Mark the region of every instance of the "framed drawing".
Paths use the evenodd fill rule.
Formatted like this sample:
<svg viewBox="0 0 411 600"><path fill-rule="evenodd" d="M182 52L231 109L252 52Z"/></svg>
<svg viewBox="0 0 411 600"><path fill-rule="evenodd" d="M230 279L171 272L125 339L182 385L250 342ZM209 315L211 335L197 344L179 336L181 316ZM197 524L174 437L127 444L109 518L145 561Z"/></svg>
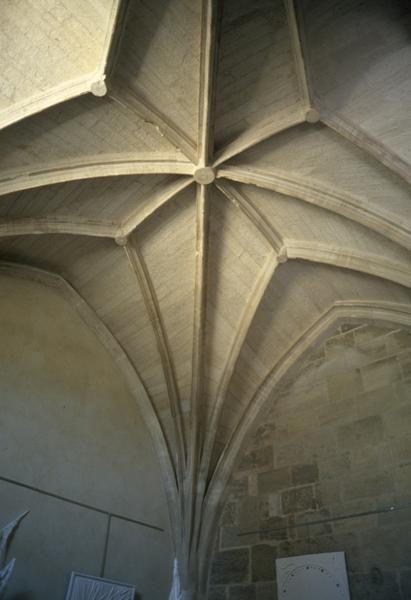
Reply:
<svg viewBox="0 0 411 600"><path fill-rule="evenodd" d="M135 587L131 585L92 576L85 575L80 573L72 572L66 596L66 600L134 600L135 596Z"/></svg>
<svg viewBox="0 0 411 600"><path fill-rule="evenodd" d="M336 552L332 553L324 553L276 559L278 599L282 600L317 600L321 599L338 600L350 600L350 597L344 552Z"/></svg>

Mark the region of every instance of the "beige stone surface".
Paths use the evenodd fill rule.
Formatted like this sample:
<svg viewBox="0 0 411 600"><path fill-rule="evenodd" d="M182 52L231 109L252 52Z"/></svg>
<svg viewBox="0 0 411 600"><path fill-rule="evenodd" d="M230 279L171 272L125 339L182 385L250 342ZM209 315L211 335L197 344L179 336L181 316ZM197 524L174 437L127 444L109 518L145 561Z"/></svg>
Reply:
<svg viewBox="0 0 411 600"><path fill-rule="evenodd" d="M3 74L0 95L0 122L3 126L23 118L32 112L37 112L53 104L90 90L92 83L103 77L112 33L118 8L118 0L93 0L89 2L83 2L76 0L40 0L36 2L29 1L7 2L2 6L0 67Z"/></svg>
<svg viewBox="0 0 411 600"><path fill-rule="evenodd" d="M398 384L392 377L393 364L401 365L403 352L409 352L409 344L404 348L402 342L409 339L409 331L366 324L349 326L343 324L302 360L293 380L272 396L268 415L242 449L220 523L220 533L214 560L221 572L216 591L229 598L236 593L237 582L229 567L221 562L220 553L239 548L249 551L249 563L243 568L249 575L243 582L248 586L245 599L258 597L258 587L264 582L276 583L275 558L315 552L345 551L353 600L373 597L406 599L409 592L399 584L408 575L411 517L409 489L411 485L409 430L411 402L411 379L400 375L401 385L408 390L406 397L397 391ZM373 377L372 393L363 389L374 369L385 370L385 376ZM235 481L240 475L244 483L240 491ZM274 458L274 466L264 458L269 455ZM256 492L253 485L256 477L258 483ZM325 411L333 418L324 419ZM400 342L394 346L393 337Z"/></svg>
<svg viewBox="0 0 411 600"><path fill-rule="evenodd" d="M315 372L323 383L295 395L300 408L308 394L314 403L329 393L318 414L321 437L304 430L311 411L302 409L292 427L300 442L290 445L285 422L277 431L285 443L270 469L286 468L291 455L308 469L289 477L308 479L310 460L304 458L305 444L312 445L320 461L339 443L326 432L337 421L348 428L351 419L342 402L362 420L366 437L377 440L380 430L369 422L393 385L399 398L406 397L411 360L406 332L411 324L411 236L409 135L410 47L407 40L410 12L389 0L357 2L272 0L159 0L122 3L109 0L7 2L1 25L0 63L3 80L0 95L0 259L15 281L38 279L73 302L120 368L151 438L158 458L168 504L174 549L180 561L184 600L206 597L207 568L226 487L242 444L268 406L274 388L293 378L293 369L301 357L343 322L348 328L322 350L334 361L347 351L347 374ZM381 339L348 327L359 322L390 328L390 353ZM334 464L342 479L337 488L327 487L329 498L346 494L344 462ZM365 402L357 408L350 394L360 386ZM100 379L101 392L111 390L107 367ZM252 497L257 497L260 471L251 478ZM364 453L363 464L376 465L380 459ZM62 387L75 375L59 371ZM250 464L267 460L264 454L250 458ZM392 416L392 434L402 416ZM347 431L347 439L356 440L356 428ZM406 453L405 441L394 452ZM272 433L267 426L261 446ZM397 479L404 490L406 474ZM136 495L125 493L131 506ZM48 270L46 274L21 265ZM382 401L372 395L381 389ZM127 452L131 466L136 456Z"/></svg>
<svg viewBox="0 0 411 600"><path fill-rule="evenodd" d="M66 502L44 496L35 492L1 481L0 485L1 503L0 516L2 523L15 517L17 513L30 507L30 511L25 524L13 538L11 549L12 555L16 557L15 569L6 592L6 598L25 597L64 599L71 570L81 570L99 576L103 554L107 519L102 515Z"/></svg>
<svg viewBox="0 0 411 600"><path fill-rule="evenodd" d="M24 508L30 510L26 526L18 532L12 550L17 559L17 568L8 597L24 593L36 598L51 597L63 600L70 570L79 570L100 576L106 541L108 512L157 526L166 530L154 532L162 549L161 555L151 554L152 568L161 571L158 589L145 589L142 598L162 598L161 589L168 588L171 554L167 509L158 462L148 432L120 371L77 312L57 291L35 282L16 279L0 273L0 325L2 341L0 352L1 426L0 492L1 520L5 522ZM135 571L132 561L122 566L109 556L105 562L112 576L135 582ZM140 544L153 531L134 523L128 537L128 544Z"/></svg>

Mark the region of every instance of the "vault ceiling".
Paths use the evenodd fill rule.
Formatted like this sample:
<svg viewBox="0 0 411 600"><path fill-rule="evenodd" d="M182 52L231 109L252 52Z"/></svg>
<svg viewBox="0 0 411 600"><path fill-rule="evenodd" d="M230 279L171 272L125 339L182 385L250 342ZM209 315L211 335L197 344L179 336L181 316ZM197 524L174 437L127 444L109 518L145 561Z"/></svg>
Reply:
<svg viewBox="0 0 411 600"><path fill-rule="evenodd" d="M153 0L137 2L44 0L25 3L6 3L6 18L1 20L0 66L6 82L0 89L0 246L2 261L23 263L61 275L94 311L105 331L119 344L145 391L144 412L156 443L172 499L188 493L187 480L194 494L214 493L212 485L225 477L241 442L269 394L268 387L281 365L290 365L297 343L310 339L313 326L333 314L378 317L383 309L407 316L411 305L410 105L411 79L410 11L406 3L389 1L303 0L295 7L292 0Z"/></svg>

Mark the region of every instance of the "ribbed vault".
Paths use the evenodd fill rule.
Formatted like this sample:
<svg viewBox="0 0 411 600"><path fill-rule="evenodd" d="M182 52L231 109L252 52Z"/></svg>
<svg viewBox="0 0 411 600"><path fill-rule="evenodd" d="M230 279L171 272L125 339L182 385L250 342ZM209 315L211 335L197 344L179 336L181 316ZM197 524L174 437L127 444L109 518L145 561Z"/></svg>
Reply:
<svg viewBox="0 0 411 600"><path fill-rule="evenodd" d="M204 597L209 554L226 483L239 448L275 385L314 339L337 319L382 319L410 326L411 298L410 110L411 85L409 32L410 10L399 0L357 2L294 0L153 0L140 2L43 0L21 14L18 4L9 3L0 33L19 31L0 52L0 62L7 85L0 89L0 252L4 270L63 287L124 370L153 437L162 467L182 585L188 599Z"/></svg>

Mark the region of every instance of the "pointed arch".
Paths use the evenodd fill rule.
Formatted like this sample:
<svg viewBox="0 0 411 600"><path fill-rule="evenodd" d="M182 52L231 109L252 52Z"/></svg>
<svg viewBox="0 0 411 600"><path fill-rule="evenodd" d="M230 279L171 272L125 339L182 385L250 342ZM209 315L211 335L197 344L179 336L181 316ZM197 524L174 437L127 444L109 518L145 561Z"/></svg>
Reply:
<svg viewBox="0 0 411 600"><path fill-rule="evenodd" d="M0 275L36 282L47 287L57 290L71 306L75 309L86 326L93 331L100 343L105 347L124 376L131 393L141 413L152 438L164 480L167 499L171 516L175 516L177 509L177 486L175 469L169 448L159 420L144 385L121 345L87 302L63 277L55 273L24 264L5 261L0 261ZM173 517L171 524L174 528L177 521Z"/></svg>
<svg viewBox="0 0 411 600"><path fill-rule="evenodd" d="M202 528L203 532L202 543L199 553L199 558L204 569L209 555L213 553L214 534L217 529L230 478L244 442L253 429L258 419L272 398L273 391L283 378L290 375L294 370L298 368L305 355L314 344L325 338L342 322L373 322L377 321L383 324L402 326L411 329L411 304L407 304L391 302L347 301L337 301L305 331L276 364L258 388L225 449L220 458L208 487L204 503L204 508Z"/></svg>

